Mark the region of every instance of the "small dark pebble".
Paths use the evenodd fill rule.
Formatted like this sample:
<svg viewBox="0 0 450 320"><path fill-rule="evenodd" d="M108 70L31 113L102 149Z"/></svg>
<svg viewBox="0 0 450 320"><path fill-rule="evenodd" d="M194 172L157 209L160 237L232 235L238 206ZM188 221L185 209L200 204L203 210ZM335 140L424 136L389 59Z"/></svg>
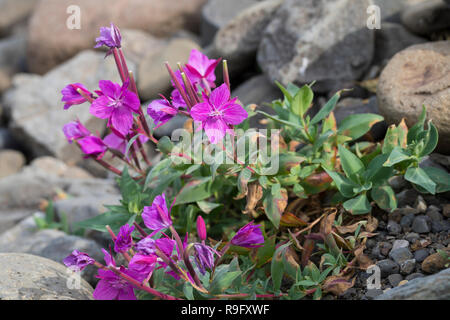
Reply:
<svg viewBox="0 0 450 320"><path fill-rule="evenodd" d="M403 276L402 275L397 273L398 274L392 274L388 276L388 280L390 284L394 287L396 287L399 283L399 282L403 280Z"/></svg>
<svg viewBox="0 0 450 320"><path fill-rule="evenodd" d="M414 259L418 262L420 263L424 261L427 256L428 258L429 254L427 249L420 249L414 252Z"/></svg>
<svg viewBox="0 0 450 320"><path fill-rule="evenodd" d="M399 269L399 265L395 262L389 259L385 259L377 262L377 266L380 268L381 276L382 277L384 278L392 274L399 273L400 267Z"/></svg>
<svg viewBox="0 0 450 320"><path fill-rule="evenodd" d="M382 294L383 294L383 290L379 289L369 289L365 294L366 297L370 300L371 300Z"/></svg>
<svg viewBox="0 0 450 320"><path fill-rule="evenodd" d="M402 229L402 227L396 222L392 220L391 219L388 223L387 227L387 231L392 235L397 235L401 233Z"/></svg>
<svg viewBox="0 0 450 320"><path fill-rule="evenodd" d="M430 227L428 223L429 217L422 215L416 217L415 218L412 225L412 230L417 233L426 233L430 232Z"/></svg>
<svg viewBox="0 0 450 320"><path fill-rule="evenodd" d="M389 253L389 257L395 261L396 263L400 264L413 257L413 256L408 248L402 247L404 248L400 248L393 250Z"/></svg>
<svg viewBox="0 0 450 320"><path fill-rule="evenodd" d="M432 220L431 223L431 229L433 233L437 233L450 230L450 222L447 220L438 221L436 220Z"/></svg>
<svg viewBox="0 0 450 320"><path fill-rule="evenodd" d="M413 273L405 277L405 281L406 280L410 281L417 278L421 278L425 276L424 275L420 273Z"/></svg>

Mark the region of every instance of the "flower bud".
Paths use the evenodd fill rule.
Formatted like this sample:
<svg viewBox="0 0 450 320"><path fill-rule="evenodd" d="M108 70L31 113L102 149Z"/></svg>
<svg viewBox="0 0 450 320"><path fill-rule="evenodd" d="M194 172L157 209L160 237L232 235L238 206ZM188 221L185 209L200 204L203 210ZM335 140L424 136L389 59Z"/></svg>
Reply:
<svg viewBox="0 0 450 320"><path fill-rule="evenodd" d="M202 241L206 240L207 235L206 226L204 221L202 217L199 215L197 218L197 232L200 239Z"/></svg>

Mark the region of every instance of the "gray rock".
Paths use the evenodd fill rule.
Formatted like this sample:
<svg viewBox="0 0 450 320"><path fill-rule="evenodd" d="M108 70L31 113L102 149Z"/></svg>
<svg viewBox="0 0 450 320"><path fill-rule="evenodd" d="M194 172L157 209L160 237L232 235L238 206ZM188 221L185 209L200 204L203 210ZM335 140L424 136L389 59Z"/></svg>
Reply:
<svg viewBox="0 0 450 320"><path fill-rule="evenodd" d="M429 35L434 32L446 29L450 27L450 9L444 1L440 0L427 0L429 1L424 1L408 8L401 16L402 23L411 31L419 35Z"/></svg>
<svg viewBox="0 0 450 320"><path fill-rule="evenodd" d="M429 253L427 249L420 249L414 252L414 259L418 262L420 263L424 261L425 259L425 258L429 256Z"/></svg>
<svg viewBox="0 0 450 320"><path fill-rule="evenodd" d="M38 0L0 0L0 36L9 33L15 25L26 19L30 15Z"/></svg>
<svg viewBox="0 0 450 320"><path fill-rule="evenodd" d="M441 154L435 153L429 154L432 161L446 168L448 172L449 170L450 172L450 156L446 156Z"/></svg>
<svg viewBox="0 0 450 320"><path fill-rule="evenodd" d="M417 191L413 189L406 189L396 194L399 209L400 208L402 208L408 205L409 206L413 206L418 195Z"/></svg>
<svg viewBox="0 0 450 320"><path fill-rule="evenodd" d="M433 233L437 233L450 230L450 221L446 220L441 221L437 221L433 220L432 222L431 220L431 230Z"/></svg>
<svg viewBox="0 0 450 320"><path fill-rule="evenodd" d="M425 277L424 276L422 273L413 273L405 277L405 280L410 281L414 279L421 278Z"/></svg>
<svg viewBox="0 0 450 320"><path fill-rule="evenodd" d="M406 260L400 264L400 270L401 274L406 275L410 274L414 271L415 267L416 261L415 259L409 259L407 260Z"/></svg>
<svg viewBox="0 0 450 320"><path fill-rule="evenodd" d="M68 226L70 231L74 231L74 225L78 222L98 216L106 211L105 205L118 205L120 198L119 194L105 194L102 196L93 196L89 195L58 200L53 203L56 214L61 218L63 215L67 217Z"/></svg>
<svg viewBox="0 0 450 320"><path fill-rule="evenodd" d="M396 21L400 20L400 15L404 10L406 8L410 5L412 5L423 0L373 0L373 3L380 8L381 17L382 21Z"/></svg>
<svg viewBox="0 0 450 320"><path fill-rule="evenodd" d="M11 78L15 73L22 72L26 70L26 36L21 34L18 35L15 35L0 41L0 73L5 77L7 77L6 81L8 81L9 85L0 85L0 94L11 85Z"/></svg>
<svg viewBox="0 0 450 320"><path fill-rule="evenodd" d="M410 281L406 284L390 290L376 298L378 300L450 300L450 268L449 268L434 275L415 279Z"/></svg>
<svg viewBox="0 0 450 320"><path fill-rule="evenodd" d="M360 78L369 66L372 60L374 51L374 31L367 28L367 8L372 2L368 0L356 1L346 0L286 0L278 10L265 32L258 51L257 59L260 66L272 81L277 80L284 84L291 82L296 83L310 83L316 80L315 91L327 91L334 83L352 80Z"/></svg>
<svg viewBox="0 0 450 320"><path fill-rule="evenodd" d="M63 104L61 100L61 91L66 85L77 82L82 83L91 90L98 88L98 81L102 79L109 79L118 83L119 77L113 59L104 59L104 54L91 51L85 51L43 76L31 75L15 75L13 88L5 93L4 104L11 117L10 128L14 136L30 150L33 156L52 155L67 161L75 161L81 159L81 153L74 144L68 144L62 130L63 125L77 118L77 117L93 132L99 131L100 133L105 130L105 121L94 117L88 112L87 105L74 106L68 110L63 110ZM130 68L134 69L131 63Z"/></svg>
<svg viewBox="0 0 450 320"><path fill-rule="evenodd" d="M411 244L416 242L416 241L420 239L420 238L419 234L415 233L416 232L413 232L406 234L405 239L409 241Z"/></svg>
<svg viewBox="0 0 450 320"><path fill-rule="evenodd" d="M440 221L444 218L443 217L440 213L440 209L437 207L433 205L430 205L427 210L427 211L426 215L430 217L431 220Z"/></svg>
<svg viewBox="0 0 450 320"><path fill-rule="evenodd" d="M379 64L383 65L397 53L406 48L412 45L423 43L427 41L426 39L417 36L409 32L405 27L400 24L392 23L388 23L386 22L381 24L381 29L375 30L375 49L374 64Z"/></svg>
<svg viewBox="0 0 450 320"><path fill-rule="evenodd" d="M172 89L173 89L170 80L170 76L164 63L168 61L172 68L176 71L178 62L182 63L187 63L192 49L200 50L200 47L196 43L189 39L175 38L166 45L157 50L152 50L142 59L138 69L137 84L141 99L148 100L148 99L159 98L159 94L169 94Z"/></svg>
<svg viewBox="0 0 450 320"><path fill-rule="evenodd" d="M429 220L430 219L426 216L421 215L416 217L415 218L412 225L412 230L417 233L426 233L430 232Z"/></svg>
<svg viewBox="0 0 450 320"><path fill-rule="evenodd" d="M71 289L69 284L72 284L68 270L65 266L45 258L23 253L0 253L0 300L92 300L93 289L84 279L80 279L80 287Z"/></svg>
<svg viewBox="0 0 450 320"><path fill-rule="evenodd" d="M422 196L419 195L416 200L415 203L414 207L416 208L419 213L425 213L427 210L427 205L425 201Z"/></svg>
<svg viewBox="0 0 450 320"><path fill-rule="evenodd" d="M392 220L391 220L388 222L387 229L389 233L389 234L393 235L397 235L401 233L402 229L400 225L394 221Z"/></svg>
<svg viewBox="0 0 450 320"><path fill-rule="evenodd" d="M365 295L366 299L367 298L370 300L376 299L375 298L383 293L383 290L379 289L368 289Z"/></svg>
<svg viewBox="0 0 450 320"><path fill-rule="evenodd" d="M378 261L376 265L380 268L381 273L381 277L385 278L386 277L392 274L394 274L398 273L400 269L398 264L395 262L389 259L386 259Z"/></svg>
<svg viewBox="0 0 450 320"><path fill-rule="evenodd" d="M395 240L392 247L392 250L395 250L401 248L408 248L409 246L409 242L406 240Z"/></svg>
<svg viewBox="0 0 450 320"><path fill-rule="evenodd" d="M393 188L395 192L399 192L406 188L407 184L406 180L402 177L404 176L393 176L395 177L391 177L388 181L389 185Z"/></svg>
<svg viewBox="0 0 450 320"><path fill-rule="evenodd" d="M20 209L16 210L10 209L3 210L4 209L0 210L0 234L8 230L13 227L18 223L25 218L29 216L33 213L33 210L29 209Z"/></svg>
<svg viewBox="0 0 450 320"><path fill-rule="evenodd" d="M205 46L213 40L217 31L224 26L241 12L247 8L259 3L261 0L229 0L225 1L219 0L210 0L202 7L202 20L201 29L202 45Z"/></svg>
<svg viewBox="0 0 450 320"><path fill-rule="evenodd" d="M274 14L284 0L268 0L259 2L247 8L241 12L218 31L214 39L214 46L216 53L224 59L228 60L229 69L231 74L235 74L238 70L245 70L249 65L251 66L255 58L257 49L260 43L264 30L270 22Z"/></svg>
<svg viewBox="0 0 450 320"><path fill-rule="evenodd" d="M450 129L448 125L450 118L450 41L437 41L411 46L395 55L390 61L381 74L378 84L377 93L380 111L388 124L399 123L403 117L410 128L417 120L424 104L427 109L427 119L431 119L439 132L439 142L436 151L445 154L450 154Z"/></svg>
<svg viewBox="0 0 450 320"><path fill-rule="evenodd" d="M395 261L396 263L401 264L407 260L412 258L413 256L409 250L408 248L403 247L401 248L400 248L393 250L389 253L389 257Z"/></svg>
<svg viewBox="0 0 450 320"><path fill-rule="evenodd" d="M402 217L400 223L401 227L402 225L403 230L408 229L410 228L415 217L414 214L409 214L407 215Z"/></svg>
<svg viewBox="0 0 450 320"><path fill-rule="evenodd" d="M392 287L396 287L399 283L399 282L403 280L403 276L400 274L392 274L388 276L388 280Z"/></svg>
<svg viewBox="0 0 450 320"><path fill-rule="evenodd" d="M0 235L0 252L4 253L7 252L28 253L44 257L60 263L66 257L75 249L88 254L96 260L101 260L103 255L99 246L96 242L79 237L70 235L58 230L50 229L46 229L38 230L35 222L34 217L28 217L17 225L9 230ZM82 276L91 283L95 283L96 267L89 266L82 271ZM35 216L41 218L45 215L41 213L36 213Z"/></svg>
<svg viewBox="0 0 450 320"><path fill-rule="evenodd" d="M0 150L0 179L7 176L14 174L20 171L25 164L26 159L22 153L18 151L12 150Z"/></svg>

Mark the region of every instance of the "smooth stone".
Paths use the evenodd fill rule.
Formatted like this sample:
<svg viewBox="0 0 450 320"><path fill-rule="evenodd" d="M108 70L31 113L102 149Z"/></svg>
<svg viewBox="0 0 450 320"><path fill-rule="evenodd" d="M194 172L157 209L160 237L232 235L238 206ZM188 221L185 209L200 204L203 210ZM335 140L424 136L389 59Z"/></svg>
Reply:
<svg viewBox="0 0 450 320"><path fill-rule="evenodd" d="M442 0L427 0L419 3L413 6L408 7L402 14L401 19L403 24L411 31L419 35L428 35L438 31L444 30L450 27L450 7Z"/></svg>
<svg viewBox="0 0 450 320"><path fill-rule="evenodd" d="M376 264L380 269L381 273L381 277L385 278L386 277L392 274L394 274L398 273L400 269L398 264L395 262L389 259L385 259L377 262Z"/></svg>
<svg viewBox="0 0 450 320"><path fill-rule="evenodd" d="M429 255L429 253L427 249L420 249L414 252L414 259L418 262L420 263L424 261Z"/></svg>
<svg viewBox="0 0 450 320"><path fill-rule="evenodd" d="M392 274L388 276L388 280L390 284L394 287L395 287L403 280L403 276L400 274Z"/></svg>
<svg viewBox="0 0 450 320"><path fill-rule="evenodd" d="M407 260L412 258L413 256L408 248L402 247L394 250L393 250L389 253L389 257L395 261L396 263L401 264Z"/></svg>
<svg viewBox="0 0 450 320"><path fill-rule="evenodd" d="M413 231L417 233L426 233L430 232L430 228L428 220L430 219L426 216L420 215L421 216L416 216L413 221L412 228Z"/></svg>
<svg viewBox="0 0 450 320"><path fill-rule="evenodd" d="M400 270L401 274L406 275L410 274L414 271L415 267L416 261L415 259L408 259L400 264Z"/></svg>
<svg viewBox="0 0 450 320"><path fill-rule="evenodd" d="M20 171L24 166L26 161L25 157L21 152L13 150L0 150L0 179L4 177L12 175Z"/></svg>

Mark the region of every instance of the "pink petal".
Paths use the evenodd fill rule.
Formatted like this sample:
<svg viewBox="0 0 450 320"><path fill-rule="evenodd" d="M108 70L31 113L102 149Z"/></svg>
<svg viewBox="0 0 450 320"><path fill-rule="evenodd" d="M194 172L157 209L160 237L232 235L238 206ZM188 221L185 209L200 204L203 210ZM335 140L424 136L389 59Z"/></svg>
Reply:
<svg viewBox="0 0 450 320"><path fill-rule="evenodd" d="M230 92L226 84L223 84L211 92L211 94L209 98L210 103L214 105L217 108L228 102L229 102L230 96Z"/></svg>
<svg viewBox="0 0 450 320"><path fill-rule="evenodd" d="M99 87L103 93L103 94L108 96L111 97L115 97L118 90L118 87L112 81L106 80L100 80L99 83Z"/></svg>
<svg viewBox="0 0 450 320"><path fill-rule="evenodd" d="M209 118L204 125L205 130L206 134L207 135L209 140L212 144L216 144L221 141L224 137L228 128L225 122L219 118Z"/></svg>
<svg viewBox="0 0 450 320"><path fill-rule="evenodd" d="M221 117L225 120L226 124L237 125L243 122L248 116L247 112L245 110L241 105L237 104L225 104L219 109L223 111L223 116Z"/></svg>
<svg viewBox="0 0 450 320"><path fill-rule="evenodd" d="M127 90L124 94L122 98L122 103L131 109L137 113L140 107L140 101L138 97L134 92Z"/></svg>
<svg viewBox="0 0 450 320"><path fill-rule="evenodd" d="M115 109L111 115L111 122L113 127L120 133L125 136L128 134L132 126L133 122L133 116L131 111L125 107L120 107Z"/></svg>
<svg viewBox="0 0 450 320"><path fill-rule="evenodd" d="M206 121L210 114L212 110L210 104L206 102L202 102L204 103L200 103L196 104L191 110L190 113L192 117L195 121Z"/></svg>
<svg viewBox="0 0 450 320"><path fill-rule="evenodd" d="M116 289L112 288L107 280L100 280L97 285L93 293L93 295L94 299L99 300L114 300L117 298L118 292Z"/></svg>
<svg viewBox="0 0 450 320"><path fill-rule="evenodd" d="M113 110L112 108L108 106L110 102L109 98L106 96L102 96L100 97L99 97L91 104L90 109L90 113L95 116L101 119L105 119L110 117Z"/></svg>

